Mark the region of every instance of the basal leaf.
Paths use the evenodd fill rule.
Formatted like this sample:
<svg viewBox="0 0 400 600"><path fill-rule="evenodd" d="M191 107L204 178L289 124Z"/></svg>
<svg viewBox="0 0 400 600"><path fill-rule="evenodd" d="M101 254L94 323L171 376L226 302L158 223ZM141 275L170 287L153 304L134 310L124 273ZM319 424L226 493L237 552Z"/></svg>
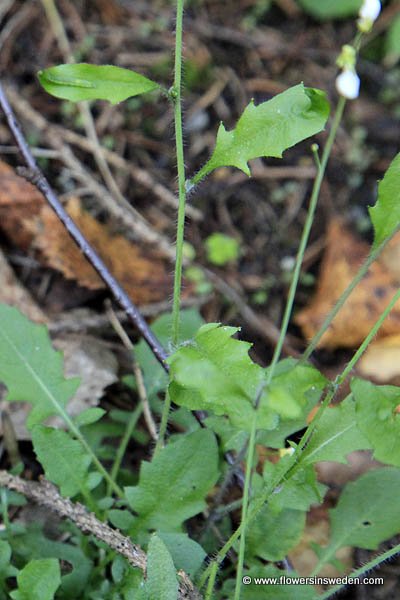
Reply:
<svg viewBox="0 0 400 600"><path fill-rule="evenodd" d="M246 562L256 557L273 562L283 559L291 548L296 545L299 541L305 525L306 512L301 510L285 509L277 510L266 504L259 512L258 516L248 525L246 536Z"/></svg>
<svg viewBox="0 0 400 600"><path fill-rule="evenodd" d="M15 600L53 600L56 591L60 585L61 581L59 563L57 559L46 559L32 560L21 570L17 577L18 588L9 595Z"/></svg>
<svg viewBox="0 0 400 600"><path fill-rule="evenodd" d="M362 3L362 0L297 0L301 7L308 13L314 17L321 20L344 18L357 14Z"/></svg>
<svg viewBox="0 0 400 600"><path fill-rule="evenodd" d="M29 526L28 531L22 535L14 535L10 543L13 549L13 554L18 555L20 561L24 563L28 562L32 557L44 559L56 558L69 566L68 572L62 576L60 592L60 597L65 598L79 598L86 588L88 581L93 570L93 564L79 545L79 539L71 538L67 543L51 540L45 537L39 522Z"/></svg>
<svg viewBox="0 0 400 600"><path fill-rule="evenodd" d="M373 457L382 462L400 467L400 416L397 411L400 404L400 388L396 386L377 386L368 381L354 378L351 385L356 404L356 418L358 426L369 441L373 450Z"/></svg>
<svg viewBox="0 0 400 600"><path fill-rule="evenodd" d="M67 402L75 393L79 384L79 379L65 379L63 373L63 362L61 353L53 350L46 326L32 323L15 308L0 303L0 380L8 387L7 401L26 401L33 405L27 421L27 427L31 429L36 424L40 423L49 416L58 415L65 417L65 407Z"/></svg>
<svg viewBox="0 0 400 600"><path fill-rule="evenodd" d="M400 222L400 152L393 160L378 187L378 199L374 206L369 208L369 213L374 229L374 239L373 248L375 248L386 238L393 234L399 228Z"/></svg>
<svg viewBox="0 0 400 600"><path fill-rule="evenodd" d="M171 556L164 542L155 534L151 538L148 547L146 591L148 600L176 600L178 596L178 588L179 586L173 561Z"/></svg>
<svg viewBox="0 0 400 600"><path fill-rule="evenodd" d="M249 160L260 157L273 157L280 158L285 150L308 137L312 136L323 129L329 114L329 106L324 92L311 88L305 88L302 83L257 106L252 102L246 107L234 129L228 132L222 123L219 128L214 151L208 162L193 178L192 183L196 183L216 168L224 166L232 166L240 169L250 176Z"/></svg>
<svg viewBox="0 0 400 600"><path fill-rule="evenodd" d="M205 497L218 478L218 448L214 434L210 431L203 429L182 437L176 441L169 444L155 455L151 462L142 462L140 470L139 485L125 488L126 496L130 506L138 516L132 531L152 529L169 532L178 532L185 520L201 512L205 505Z"/></svg>
<svg viewBox="0 0 400 600"><path fill-rule="evenodd" d="M86 452L81 443L72 439L68 433L62 430L36 425L32 431L32 439L35 452L45 471L47 479L59 486L62 495L71 497L88 488L88 469L91 462L91 458Z"/></svg>
<svg viewBox="0 0 400 600"><path fill-rule="evenodd" d="M119 103L127 98L155 90L159 87L157 83L132 70L110 65L96 65L84 63L77 64L64 64L49 68L38 72L38 77L41 84L46 91L53 96L75 102L86 100L107 100L113 104Z"/></svg>
<svg viewBox="0 0 400 600"><path fill-rule="evenodd" d="M347 484L341 495L337 506L330 511L331 533L329 546L324 549L320 557L321 564L332 560L339 549L344 546L353 546L373 550L377 548L381 542L390 538L400 532L400 508L398 500L400 492L400 469L388 467L371 470L355 481Z"/></svg>
<svg viewBox="0 0 400 600"><path fill-rule="evenodd" d="M347 456L350 452L361 449L368 449L372 446L357 424L354 399L350 396L334 408L327 408L321 418L308 444L302 453L300 461L303 466L322 461L332 461L347 464Z"/></svg>

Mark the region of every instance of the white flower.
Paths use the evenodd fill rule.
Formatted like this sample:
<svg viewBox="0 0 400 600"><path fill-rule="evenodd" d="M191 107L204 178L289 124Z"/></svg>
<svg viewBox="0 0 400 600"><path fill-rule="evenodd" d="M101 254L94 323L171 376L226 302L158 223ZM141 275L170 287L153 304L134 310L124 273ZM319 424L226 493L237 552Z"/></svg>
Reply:
<svg viewBox="0 0 400 600"><path fill-rule="evenodd" d="M357 98L359 94L360 84L360 80L357 74L352 70L348 69L344 69L339 75L336 80L336 89L340 95L347 99L353 99Z"/></svg>
<svg viewBox="0 0 400 600"><path fill-rule="evenodd" d="M381 4L380 0L364 0L359 12L360 19L369 20L373 22L377 19L381 11Z"/></svg>

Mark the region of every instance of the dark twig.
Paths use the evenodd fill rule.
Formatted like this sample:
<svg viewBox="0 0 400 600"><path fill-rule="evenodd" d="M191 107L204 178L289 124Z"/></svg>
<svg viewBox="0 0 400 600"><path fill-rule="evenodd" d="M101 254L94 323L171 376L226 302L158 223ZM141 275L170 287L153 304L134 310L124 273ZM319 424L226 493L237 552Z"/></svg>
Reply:
<svg viewBox="0 0 400 600"><path fill-rule="evenodd" d="M92 513L88 512L86 508L79 503L74 503L67 498L63 498L53 484L43 478L39 483L25 480L10 474L6 471L0 470L0 485L20 493L37 504L54 512L60 517L69 519L85 534L90 534L105 543L112 549L126 558L131 565L140 569L145 573L146 569L147 557L142 549L119 531L102 522ZM184 571L178 571L179 581L178 600L201 600L201 597Z"/></svg>
<svg viewBox="0 0 400 600"><path fill-rule="evenodd" d="M42 193L74 241L108 287L116 300L121 306L139 331L162 366L167 372L169 368L166 362L167 355L165 350L150 329L140 312L114 277L64 209L43 174L38 167L0 83L0 103L5 115L10 129L21 152L28 168L18 171L36 186Z"/></svg>

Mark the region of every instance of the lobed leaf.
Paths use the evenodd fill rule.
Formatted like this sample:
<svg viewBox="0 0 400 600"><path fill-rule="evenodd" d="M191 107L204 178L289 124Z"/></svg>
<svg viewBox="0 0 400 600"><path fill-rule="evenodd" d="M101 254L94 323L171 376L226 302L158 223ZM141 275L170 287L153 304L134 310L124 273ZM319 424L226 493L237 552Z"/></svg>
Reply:
<svg viewBox="0 0 400 600"><path fill-rule="evenodd" d="M148 547L146 590L148 600L176 600L178 596L178 588L179 586L173 561L171 556L164 542L155 533L151 538Z"/></svg>
<svg viewBox="0 0 400 600"><path fill-rule="evenodd" d="M397 231L400 225L400 153L398 153L391 163L378 187L378 197L375 205L369 208L369 213L374 229L374 238L373 249L380 245L383 241Z"/></svg>
<svg viewBox="0 0 400 600"><path fill-rule="evenodd" d="M178 532L185 520L201 512L205 506L205 497L218 478L218 449L215 437L211 431L202 429L185 436L170 444L156 454L151 462L142 462L140 471L139 482L137 486L124 488L129 505L138 516L135 521L132 531L151 529L157 529L168 532Z"/></svg>
<svg viewBox="0 0 400 600"><path fill-rule="evenodd" d="M377 386L368 381L357 379L353 379L351 387L355 399L356 409L356 418L358 426L370 443L373 450L373 456L378 460L388 464L400 467L400 416L397 411L400 404L400 389L396 386Z"/></svg>
<svg viewBox="0 0 400 600"><path fill-rule="evenodd" d="M168 390L174 403L191 409L212 411L216 415L228 415L231 425L243 431L250 432L255 409L254 405L256 398L260 394L257 416L258 429L272 430L277 427L280 417L296 420L304 417L304 410L309 404L310 397L312 402L317 402L326 379L315 369L308 365L299 365L294 361L289 359L280 362L268 390L262 388L265 382L266 370L253 362L248 354L251 344L231 338L239 329L215 324L207 324L200 328L193 341L181 347L169 358L171 383ZM216 422L212 425L225 429L224 424Z"/></svg>
<svg viewBox="0 0 400 600"><path fill-rule="evenodd" d="M96 65L84 63L64 64L48 68L37 73L41 85L48 93L55 97L76 102L84 100L106 100L113 104L118 103L130 97L152 91L160 87L157 83L132 70L110 65Z"/></svg>
<svg viewBox="0 0 400 600"><path fill-rule="evenodd" d="M227 415L233 425L246 431L250 431L254 410L253 406L260 385L264 381L265 373L261 367L252 362L248 354L251 344L231 338L239 329L211 323L201 327L192 342L179 348L169 359L171 382L169 386L169 392L173 402L191 409L209 410L218 415ZM259 413L259 428L273 429L279 419L270 408L260 402Z"/></svg>
<svg viewBox="0 0 400 600"><path fill-rule="evenodd" d="M214 151L208 162L193 178L192 183L196 183L216 168L224 166L233 166L250 175L250 170L247 164L249 160L260 157L272 157L281 158L283 151L303 140L321 131L324 127L329 115L329 105L324 92L311 88L305 88L302 83L287 90L271 99L257 106L252 102L246 107L239 120L234 130L227 131L222 123L219 128Z"/></svg>
<svg viewBox="0 0 400 600"><path fill-rule="evenodd" d="M40 423L49 416L58 415L68 420L65 408L66 404L76 391L79 385L79 378L65 379L63 373L63 363L62 354L53 349L46 327L32 323L15 308L0 303L0 320L2 324L0 331L0 381L4 383L8 389L6 400L11 401L25 401L33 405L27 420L27 426L30 430L35 425Z"/></svg>
<svg viewBox="0 0 400 600"><path fill-rule="evenodd" d="M380 543L400 532L400 510L398 499L400 492L400 469L388 467L371 470L353 482L347 484L340 497L337 506L330 512L331 536L329 544L322 552L320 558L320 564L332 561L340 547L351 546L372 550L376 549Z"/></svg>

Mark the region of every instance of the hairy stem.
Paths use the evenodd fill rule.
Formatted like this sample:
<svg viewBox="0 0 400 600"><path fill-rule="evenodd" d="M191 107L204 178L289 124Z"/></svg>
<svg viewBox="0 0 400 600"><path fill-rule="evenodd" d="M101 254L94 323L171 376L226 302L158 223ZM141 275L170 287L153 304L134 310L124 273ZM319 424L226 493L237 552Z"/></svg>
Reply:
<svg viewBox="0 0 400 600"><path fill-rule="evenodd" d="M176 259L174 277L172 321L172 342L173 346L177 345L179 338L181 294L185 214L186 197L185 182L185 176L181 98L182 68L182 49L184 0L177 0L176 5L175 61L174 66L174 83L170 95L174 104L174 113L178 182L178 196L179 200L176 245ZM156 452L163 447L167 428L171 402L170 395L166 392L156 448Z"/></svg>

